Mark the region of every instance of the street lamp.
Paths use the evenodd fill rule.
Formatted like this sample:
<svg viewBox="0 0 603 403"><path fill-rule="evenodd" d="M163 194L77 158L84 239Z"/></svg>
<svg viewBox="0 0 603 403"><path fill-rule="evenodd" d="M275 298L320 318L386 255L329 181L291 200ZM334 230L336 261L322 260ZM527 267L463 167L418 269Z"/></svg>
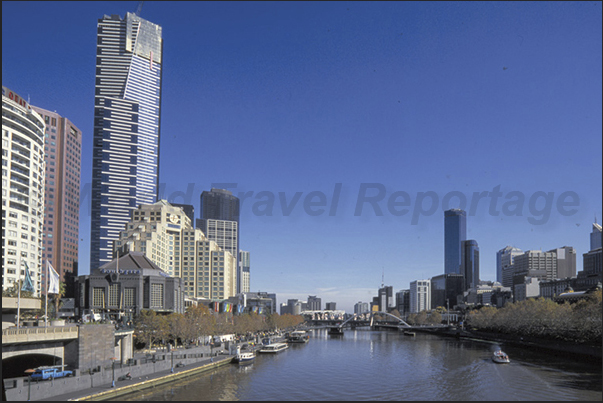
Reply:
<svg viewBox="0 0 603 403"><path fill-rule="evenodd" d="M112 362L112 383L111 387L114 388L115 386L115 360L118 358L113 357L111 358Z"/></svg>
<svg viewBox="0 0 603 403"><path fill-rule="evenodd" d="M174 373L174 353L172 350L171 355L171 373Z"/></svg>

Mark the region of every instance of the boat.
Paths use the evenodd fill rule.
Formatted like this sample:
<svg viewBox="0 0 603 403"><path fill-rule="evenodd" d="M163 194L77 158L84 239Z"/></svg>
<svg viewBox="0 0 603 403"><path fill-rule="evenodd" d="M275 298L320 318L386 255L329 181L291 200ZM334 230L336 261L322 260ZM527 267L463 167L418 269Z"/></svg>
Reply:
<svg viewBox="0 0 603 403"><path fill-rule="evenodd" d="M405 331L402 333L406 336L413 336L413 337L417 335L415 334L417 333L409 331Z"/></svg>
<svg viewBox="0 0 603 403"><path fill-rule="evenodd" d="M507 354L500 350L498 350L494 352L492 356L492 361L494 361L496 363L510 363L510 360Z"/></svg>
<svg viewBox="0 0 603 403"><path fill-rule="evenodd" d="M340 327L330 327L328 331L328 334L332 336L343 336L344 333L342 328Z"/></svg>
<svg viewBox="0 0 603 403"><path fill-rule="evenodd" d="M287 342L292 343L307 343L309 340L309 335L304 331L299 330L301 331L293 331L287 338Z"/></svg>
<svg viewBox="0 0 603 403"><path fill-rule="evenodd" d="M260 348L259 353L277 353L284 350L288 348L288 344L286 343L275 343L271 344L265 345L264 346Z"/></svg>
<svg viewBox="0 0 603 403"><path fill-rule="evenodd" d="M243 350L243 352L239 346L237 348L237 352L235 356L232 361L233 363L244 364L250 363L254 361L255 357L255 353L252 351L247 351Z"/></svg>

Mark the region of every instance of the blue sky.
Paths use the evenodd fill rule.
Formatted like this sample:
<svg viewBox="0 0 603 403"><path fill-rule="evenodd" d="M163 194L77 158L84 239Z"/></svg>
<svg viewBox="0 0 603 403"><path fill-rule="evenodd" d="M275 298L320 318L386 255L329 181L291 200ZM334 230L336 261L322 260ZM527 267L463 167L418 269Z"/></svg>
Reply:
<svg viewBox="0 0 603 403"><path fill-rule="evenodd" d="M459 196L466 198L469 211L473 193L500 192L497 200L485 193L468 219L468 238L478 240L482 280L495 280L495 252L509 244L525 250L572 246L576 249L578 270L582 269L582 254L589 249L589 235L595 214L601 223L602 121L602 3L598 2L170 2L144 2L141 17L163 26L164 48L160 175L164 199L193 204L198 214L200 192L220 183L236 184L229 190L249 196L242 202L241 248L251 252L251 290L278 293L279 302L316 295L349 311L357 301L370 302L383 280L397 291L408 287L410 282L444 273L444 208L459 206ZM90 195L96 22L102 15L135 12L139 2L2 2L2 84L39 106L65 115L84 132L79 255L83 274L88 271L90 236ZM285 215L279 200L300 198ZM362 196L374 197L382 215L369 203ZM340 194L333 208L333 193Z"/></svg>

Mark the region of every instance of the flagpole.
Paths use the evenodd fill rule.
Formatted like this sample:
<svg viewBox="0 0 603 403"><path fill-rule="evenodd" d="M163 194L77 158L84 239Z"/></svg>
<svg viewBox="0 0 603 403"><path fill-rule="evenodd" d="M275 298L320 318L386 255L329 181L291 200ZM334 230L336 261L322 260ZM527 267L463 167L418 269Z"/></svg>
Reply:
<svg viewBox="0 0 603 403"><path fill-rule="evenodd" d="M49 270L49 262L47 258L47 266L46 285L46 289L45 296L46 294L45 303L45 327L48 327L48 318L47 313L48 303L49 275L50 275Z"/></svg>
<svg viewBox="0 0 603 403"><path fill-rule="evenodd" d="M19 268L19 272L17 280L18 294L18 299L17 314L17 318L16 325L18 329L20 326L20 296L21 292L20 277L20 272L22 264L21 257L20 257L19 261L20 263Z"/></svg>

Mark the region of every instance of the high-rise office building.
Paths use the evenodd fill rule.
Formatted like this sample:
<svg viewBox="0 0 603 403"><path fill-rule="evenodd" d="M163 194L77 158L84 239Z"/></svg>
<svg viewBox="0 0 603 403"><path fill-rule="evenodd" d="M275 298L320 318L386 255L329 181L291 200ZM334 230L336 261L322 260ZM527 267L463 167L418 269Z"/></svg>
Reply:
<svg viewBox="0 0 603 403"><path fill-rule="evenodd" d="M418 313L422 311L431 309L431 287L430 280L416 280L410 283L410 313Z"/></svg>
<svg viewBox="0 0 603 403"><path fill-rule="evenodd" d="M466 213L464 210L456 209L446 210L445 214L445 274L452 273L462 274L460 270L461 262L461 242L466 240Z"/></svg>
<svg viewBox="0 0 603 403"><path fill-rule="evenodd" d="M396 293L396 308L403 318L410 313L410 289L400 290L400 291Z"/></svg>
<svg viewBox="0 0 603 403"><path fill-rule="evenodd" d="M98 21L93 139L93 147L90 269L97 268L112 260L113 241L119 238L119 234L130 219L130 214L138 205L155 203L158 191L160 120L162 81L162 28L158 25L145 20L132 13L127 13L123 19L117 15L105 16Z"/></svg>
<svg viewBox="0 0 603 403"><path fill-rule="evenodd" d="M511 246L507 246L497 252L497 261L496 281L504 285L503 272L513 264L514 257L518 255L523 254L522 250ZM509 282L506 286L509 287L512 283L512 277Z"/></svg>
<svg viewBox="0 0 603 403"><path fill-rule="evenodd" d="M239 221L239 199L235 196L230 191L223 189L212 188L211 191L203 191L200 197L200 205L201 209L200 218L205 219L209 219L233 221Z"/></svg>
<svg viewBox="0 0 603 403"><path fill-rule="evenodd" d="M395 308L395 301L393 291L393 286L382 286L378 291L378 304L380 312L388 312Z"/></svg>
<svg viewBox="0 0 603 403"><path fill-rule="evenodd" d="M34 295L39 296L41 288L42 256L42 240L44 221L44 193L46 177L44 152L45 140L45 127L44 118L34 111L27 101L3 85L2 90L2 261L2 290L11 289L19 279L24 279L27 264L35 289Z"/></svg>
<svg viewBox="0 0 603 403"><path fill-rule="evenodd" d="M595 250L602 247L602 226L596 222L596 219L592 226L592 231L590 235L590 250Z"/></svg>
<svg viewBox="0 0 603 403"><path fill-rule="evenodd" d="M457 306L457 297L465 292L465 279L464 275L451 273L452 274L442 274L431 278L431 308L444 307L448 309L453 309L456 304Z"/></svg>
<svg viewBox="0 0 603 403"><path fill-rule="evenodd" d="M80 170L81 158L82 132L69 120L56 113L37 107L31 107L45 119L45 146L46 174L44 228L42 259L43 266L42 275L42 281L44 285L47 272L45 264L47 259L60 276L61 281L65 281L65 276L77 272L79 225Z"/></svg>
<svg viewBox="0 0 603 403"><path fill-rule="evenodd" d="M230 252L237 260L237 276L239 280L237 283L237 293L243 292L240 281L243 277L242 268L239 261L239 199L233 195L230 191L223 189L212 188L211 191L203 191L200 197L200 219L197 220L196 227L202 230L208 238L216 242L222 248Z"/></svg>
<svg viewBox="0 0 603 403"><path fill-rule="evenodd" d="M354 305L354 313L357 314L362 314L370 312L368 303L359 301L359 302Z"/></svg>
<svg viewBox="0 0 603 403"><path fill-rule="evenodd" d="M307 305L307 310L314 311L318 311L322 309L321 300L322 299L316 296L308 296Z"/></svg>
<svg viewBox="0 0 603 403"><path fill-rule="evenodd" d="M553 249L547 252L553 252L556 254L557 262L557 267L556 271L552 277L552 279L562 279L576 277L576 252L574 248L569 246L564 246L559 248Z"/></svg>
<svg viewBox="0 0 603 403"><path fill-rule="evenodd" d="M592 231L590 235L590 244L591 250L588 252L583 254L583 270L577 273L576 286L576 291L583 291L595 286L599 283L603 282L603 248L601 244L601 235L602 229L601 225L595 222L592 226Z"/></svg>
<svg viewBox="0 0 603 403"><path fill-rule="evenodd" d="M479 248L476 240L466 240L462 241L461 258L461 274L463 274L465 283L465 291L471 288L476 288L480 280L479 277Z"/></svg>
<svg viewBox="0 0 603 403"><path fill-rule="evenodd" d="M239 251L239 269L238 274L239 274L238 278L239 286L240 293L246 293L250 292L250 251Z"/></svg>

